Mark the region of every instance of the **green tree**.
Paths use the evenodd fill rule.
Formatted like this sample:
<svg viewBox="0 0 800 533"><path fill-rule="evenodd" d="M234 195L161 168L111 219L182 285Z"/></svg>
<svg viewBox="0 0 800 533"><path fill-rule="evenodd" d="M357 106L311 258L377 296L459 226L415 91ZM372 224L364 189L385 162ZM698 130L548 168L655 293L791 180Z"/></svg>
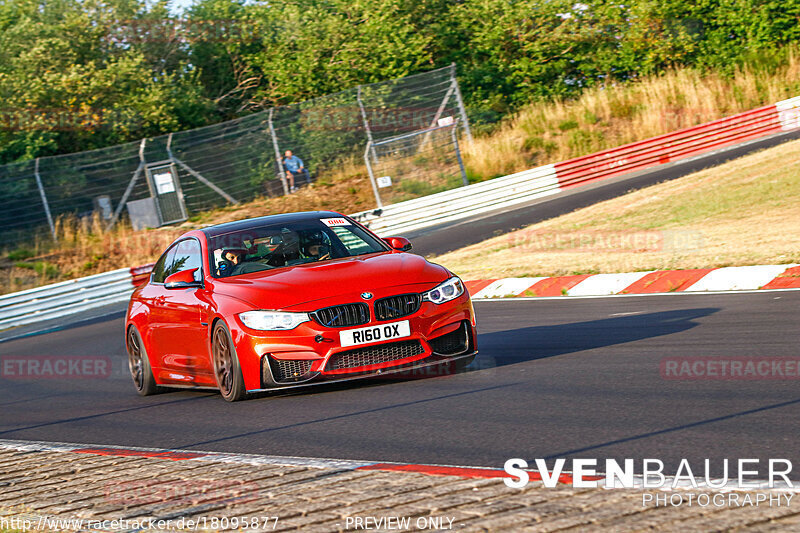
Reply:
<svg viewBox="0 0 800 533"><path fill-rule="evenodd" d="M253 19L261 48L248 57L248 61L261 73L263 81L252 98L263 108L276 104L289 103L348 88L361 83L370 83L411 74L432 66L434 60L429 50L433 37L416 30L418 5L402 0L371 1L367 0L312 0L300 3L281 0L262 6L253 6Z"/></svg>
<svg viewBox="0 0 800 533"><path fill-rule="evenodd" d="M148 39L132 35L129 28L149 27L141 23L148 15L142 2L124 0L108 3L97 0L51 0L46 3L28 0L0 4L0 97L4 127L0 131L0 162L29 159L34 157L101 147L167 131L202 125L212 118L213 104L204 97L194 72L184 59L171 60L166 47L156 49Z"/></svg>

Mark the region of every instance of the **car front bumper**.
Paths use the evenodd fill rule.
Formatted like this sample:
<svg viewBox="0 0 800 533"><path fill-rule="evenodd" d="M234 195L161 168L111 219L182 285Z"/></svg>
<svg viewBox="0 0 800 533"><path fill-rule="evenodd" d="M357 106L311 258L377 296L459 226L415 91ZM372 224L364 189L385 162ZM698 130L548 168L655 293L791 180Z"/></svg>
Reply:
<svg viewBox="0 0 800 533"><path fill-rule="evenodd" d="M427 369L474 356L477 352L474 312L469 296L465 294L455 300L437 305L425 301L417 312L390 322L409 320L411 335L396 340L348 346L341 345L339 332L348 328L327 328L313 321L304 323L293 330L285 332L260 332L248 329L239 324L232 328L232 335L248 392L270 390L391 374L432 375ZM367 364L353 364L355 352L380 351L394 344L417 344L410 353L392 354L385 360L367 355ZM454 349L445 353L437 352L436 348L442 348L443 344L435 340L455 335L458 330L464 330L466 346L453 345ZM297 368L296 377L287 376L287 368ZM351 357L346 363L333 363L338 357ZM381 326L387 322L371 322L367 325ZM282 368L276 369L276 362Z"/></svg>

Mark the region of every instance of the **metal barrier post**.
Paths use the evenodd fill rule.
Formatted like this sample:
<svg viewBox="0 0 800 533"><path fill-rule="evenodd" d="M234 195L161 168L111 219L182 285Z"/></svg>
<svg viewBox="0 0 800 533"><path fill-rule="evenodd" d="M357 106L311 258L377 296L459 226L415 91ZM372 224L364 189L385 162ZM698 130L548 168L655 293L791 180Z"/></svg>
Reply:
<svg viewBox="0 0 800 533"><path fill-rule="evenodd" d="M362 92L362 86L358 84L357 91L357 100L362 118L364 126L368 141L368 146L371 147L373 142L373 139L366 112L361 96ZM377 158L373 147L373 156Z"/></svg>
<svg viewBox="0 0 800 533"><path fill-rule="evenodd" d="M447 104L455 89L457 85L456 84L455 78L451 78L451 84L442 101L439 106L429 127L429 129L435 128L438 124L438 122L447 105ZM431 132L430 130L425 136L423 140L420 144L421 147L424 147L428 142L430 138Z"/></svg>
<svg viewBox="0 0 800 533"><path fill-rule="evenodd" d="M458 120L456 120L451 131L451 137L455 147L456 154L462 177L463 185L467 185L469 184L464 164L462 158L458 141L456 133L458 124Z"/></svg>
<svg viewBox="0 0 800 533"><path fill-rule="evenodd" d="M468 120L459 86L457 81L455 69L456 65L453 62L451 65L451 78L455 89L455 93L460 113L464 122L464 126L467 137L471 143L473 140Z"/></svg>
<svg viewBox="0 0 800 533"><path fill-rule="evenodd" d="M370 160L370 154L373 150L372 149L372 140L368 141L364 156L365 163L367 168L373 190L376 200L378 209L382 209L383 205L379 194L377 186L376 181Z"/></svg>
<svg viewBox="0 0 800 533"><path fill-rule="evenodd" d="M451 85L448 90L439 106L429 127L432 128L438 125L438 121L445 109L449 100L456 88L457 84L454 78L451 79Z"/></svg>
<svg viewBox="0 0 800 533"><path fill-rule="evenodd" d="M239 203L238 201L219 187L203 176L181 160L175 157L171 149L171 144L173 136L173 133L169 133L166 149L169 159L181 166L186 171L225 199L230 203L235 205Z"/></svg>
<svg viewBox="0 0 800 533"><path fill-rule="evenodd" d="M35 166L34 173L37 186L39 191L46 216L54 241L58 241L53 220L47 199L42 183L39 172L39 160L38 156L35 160Z"/></svg>
<svg viewBox="0 0 800 533"><path fill-rule="evenodd" d="M268 118L268 124L276 159L279 177L281 181L285 196L289 194L289 190L283 165L279 147L273 124L273 114L274 108L270 108Z"/></svg>
<svg viewBox="0 0 800 533"><path fill-rule="evenodd" d="M139 154L140 162L119 203L111 219L106 227L106 231L110 231L116 223L121 213L127 202L127 200L146 165L144 154L144 150L146 143L146 138L143 138L140 143Z"/></svg>

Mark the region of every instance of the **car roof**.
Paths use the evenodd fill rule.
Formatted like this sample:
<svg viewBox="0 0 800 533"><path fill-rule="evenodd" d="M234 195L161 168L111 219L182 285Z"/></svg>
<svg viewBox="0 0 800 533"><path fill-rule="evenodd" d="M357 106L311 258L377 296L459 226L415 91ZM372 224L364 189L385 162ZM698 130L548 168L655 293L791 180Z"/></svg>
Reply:
<svg viewBox="0 0 800 533"><path fill-rule="evenodd" d="M201 230L208 237L214 237L237 231L246 230L272 224L287 223L297 222L329 217L341 217L342 214L331 211L308 211L306 212L301 212L271 215L224 223L206 227Z"/></svg>

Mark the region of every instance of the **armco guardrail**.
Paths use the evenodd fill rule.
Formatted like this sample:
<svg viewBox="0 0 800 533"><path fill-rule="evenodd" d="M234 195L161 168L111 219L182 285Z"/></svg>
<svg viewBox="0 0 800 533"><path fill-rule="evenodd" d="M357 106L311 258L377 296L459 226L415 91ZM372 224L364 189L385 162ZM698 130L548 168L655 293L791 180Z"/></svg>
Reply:
<svg viewBox="0 0 800 533"><path fill-rule="evenodd" d="M559 188L554 166L547 165L507 176L383 207L380 215L375 215L373 211L359 213L352 216L377 233L382 234L405 232L450 222L557 193Z"/></svg>
<svg viewBox="0 0 800 533"><path fill-rule="evenodd" d="M24 325L85 311L96 307L124 301L130 298L133 288L131 269L120 269L109 272L44 286L11 294L0 296L0 329Z"/></svg>
<svg viewBox="0 0 800 533"><path fill-rule="evenodd" d="M377 216L373 210L352 215L383 236L422 229L461 220L557 193L568 188L649 168L732 146L780 132L800 129L800 96L757 109L694 127L562 162L535 168L507 176L387 206ZM41 287L0 297L0 329L27 324L127 300L134 287L148 278L153 265L144 265Z"/></svg>
<svg viewBox="0 0 800 533"><path fill-rule="evenodd" d="M776 105L771 105L715 121L630 144L555 164L559 185L562 189L637 171L735 145L782 131L782 123Z"/></svg>
<svg viewBox="0 0 800 533"><path fill-rule="evenodd" d="M800 129L800 96L781 102L693 127L551 165L536 168L508 176L388 206L381 211L365 211L354 216L378 233L384 235L416 230L464 219L501 208L521 204L536 198L557 193L568 188L643 170L729 147L784 131Z"/></svg>
<svg viewBox="0 0 800 533"><path fill-rule="evenodd" d="M155 263L152 263L141 266L131 268L130 271L133 286L138 286L148 281L153 267Z"/></svg>

